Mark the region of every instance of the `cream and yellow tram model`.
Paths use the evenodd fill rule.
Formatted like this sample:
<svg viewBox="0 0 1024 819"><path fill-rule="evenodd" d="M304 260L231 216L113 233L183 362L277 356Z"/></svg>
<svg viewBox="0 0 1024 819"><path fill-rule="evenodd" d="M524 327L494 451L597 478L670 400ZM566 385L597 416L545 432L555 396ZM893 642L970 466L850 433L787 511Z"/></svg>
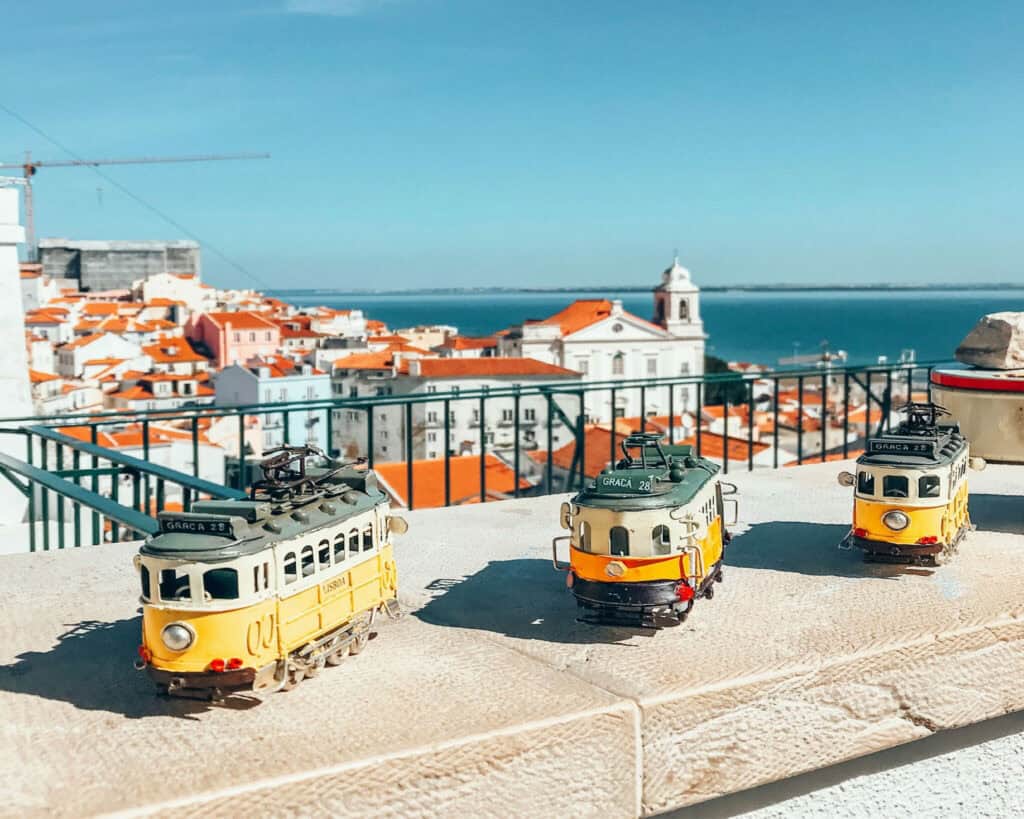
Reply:
<svg viewBox="0 0 1024 819"><path fill-rule="evenodd" d="M658 434L632 434L622 444L624 458L602 473L570 502L562 505L560 525L572 533L553 540L554 568L567 572L567 584L587 615L583 622L631 621L645 626L664 614L684 621L698 597L713 598L714 584L722 580L724 549L730 538L724 523L724 503L736 504L735 499L723 499L723 485L728 494L735 494L735 487L717 480L719 465L694 455L690 446L664 446ZM559 561L558 543L569 540L569 562Z"/></svg>
<svg viewBox="0 0 1024 819"><path fill-rule="evenodd" d="M378 612L397 615L396 569L389 534L405 532L405 521L389 514L389 504L372 471L328 460L314 447L282 447L261 464L264 477L253 486L248 500L195 502L188 513L164 513L159 516L160 531L145 542L135 560L142 583L143 627L137 667L146 669L161 692L215 700L237 691L270 692L295 687L302 679L363 650ZM313 456L327 465L306 464Z"/></svg>
<svg viewBox="0 0 1024 819"><path fill-rule="evenodd" d="M868 440L866 452L858 458L856 475L845 471L839 475L839 484L854 488L853 526L841 546L861 548L867 561L937 565L953 553L969 528L967 469L984 469L985 461L969 457L969 445L956 424L940 423L940 417L949 413L937 405L913 403L904 407L906 418L896 430Z"/></svg>

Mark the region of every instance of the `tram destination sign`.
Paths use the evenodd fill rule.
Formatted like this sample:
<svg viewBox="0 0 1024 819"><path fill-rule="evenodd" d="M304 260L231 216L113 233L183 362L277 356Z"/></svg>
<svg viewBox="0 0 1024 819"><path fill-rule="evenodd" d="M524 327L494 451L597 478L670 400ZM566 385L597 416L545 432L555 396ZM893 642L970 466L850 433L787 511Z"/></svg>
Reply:
<svg viewBox="0 0 1024 819"><path fill-rule="evenodd" d="M653 473L643 472L636 474L624 474L620 471L607 474L599 474L596 479L596 487L599 491L611 494L649 494L653 492L654 477Z"/></svg>
<svg viewBox="0 0 1024 819"><path fill-rule="evenodd" d="M178 533L215 536L231 538L235 537L232 520L219 517L182 516L166 517L161 516L159 520L161 533Z"/></svg>
<svg viewBox="0 0 1024 819"><path fill-rule="evenodd" d="M934 443L927 441L911 441L887 439L868 440L868 454L894 454L917 455L929 457L934 457Z"/></svg>

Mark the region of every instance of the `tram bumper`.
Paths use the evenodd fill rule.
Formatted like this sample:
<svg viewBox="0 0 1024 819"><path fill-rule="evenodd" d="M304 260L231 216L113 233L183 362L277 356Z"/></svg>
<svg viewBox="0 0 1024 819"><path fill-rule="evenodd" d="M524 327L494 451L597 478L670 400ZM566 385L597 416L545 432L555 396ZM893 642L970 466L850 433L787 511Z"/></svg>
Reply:
<svg viewBox="0 0 1024 819"><path fill-rule="evenodd" d="M194 696L209 696L213 692L227 693L241 691L252 690L256 675L256 670L252 668L244 668L219 672L181 672L162 670L147 664L146 671L156 685L171 695L187 697Z"/></svg>
<svg viewBox="0 0 1024 819"><path fill-rule="evenodd" d="M924 556L932 556L940 553L946 548L946 544L939 542L925 544L917 543L903 543L875 540L855 535L851 532L846 539L846 546L857 548L874 555L881 555L897 557L912 558Z"/></svg>
<svg viewBox="0 0 1024 819"><path fill-rule="evenodd" d="M689 600L693 595L688 586L680 597L680 586L685 584L679 580L666 580L631 582L608 582L588 580L575 575L571 589L579 602L592 607L639 612L655 609L668 608Z"/></svg>

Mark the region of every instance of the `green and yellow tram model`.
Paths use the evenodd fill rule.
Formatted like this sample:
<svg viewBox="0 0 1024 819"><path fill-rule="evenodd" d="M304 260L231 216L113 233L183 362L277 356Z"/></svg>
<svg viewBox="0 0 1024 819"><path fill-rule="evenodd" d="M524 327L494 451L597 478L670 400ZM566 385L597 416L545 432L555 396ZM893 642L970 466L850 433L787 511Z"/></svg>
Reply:
<svg viewBox="0 0 1024 819"><path fill-rule="evenodd" d="M729 501L737 508L735 499L722 497L736 492L736 487L718 480L719 465L695 455L690 446L665 446L658 434L632 434L622 443L623 459L608 468L561 509L561 526L572 533L553 539L554 567L567 573L567 584L585 614L583 622L601 623L625 621L647 626L666 616L685 621L697 598L713 598L715 582L722 582L724 551L730 537L725 527L724 506ZM569 562L559 560L559 542L569 540Z"/></svg>
<svg viewBox="0 0 1024 819"><path fill-rule="evenodd" d="M851 531L840 546L861 548L866 561L939 565L952 554L971 527L968 509L967 469L984 469L984 459L970 457L968 443L956 423L941 423L940 418L948 412L932 403L911 403L902 408L907 414L896 430L868 439L866 451L857 460L856 474L842 471L839 476L839 484L854 488L853 521Z"/></svg>
<svg viewBox="0 0 1024 819"><path fill-rule="evenodd" d="M160 531L144 543L134 561L140 576L143 610L142 637L137 668L145 668L162 693L216 700L240 690L261 693L286 690L365 647L374 619L381 612L397 617L397 576L390 535L406 531L405 521L389 514L389 504L373 473L359 464L330 461L315 447L281 447L261 463L263 478L253 485L248 500L204 500L193 503L189 512L160 514Z"/></svg>

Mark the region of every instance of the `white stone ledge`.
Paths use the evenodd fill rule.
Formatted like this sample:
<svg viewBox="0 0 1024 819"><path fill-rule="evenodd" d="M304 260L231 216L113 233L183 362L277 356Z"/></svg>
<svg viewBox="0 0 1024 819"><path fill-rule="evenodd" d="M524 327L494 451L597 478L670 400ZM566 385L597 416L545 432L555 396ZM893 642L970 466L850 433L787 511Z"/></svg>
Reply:
<svg viewBox="0 0 1024 819"><path fill-rule="evenodd" d="M732 476L741 487L741 520L715 600L699 602L686 625L660 631L600 628L575 622L575 604L549 561L559 497L410 513L411 530L398 544L401 598L409 614L397 623L384 623L365 653L257 706L220 707L154 698L147 679L131 670L138 629L130 545L0 558L0 780L9 783L1 813L82 815L114 811L179 814L426 815L629 815L658 813L768 783L1024 708L1024 501L1014 496L1024 470L998 466L971 478L976 531L965 541L955 561L935 571L864 565L857 554L835 549L848 524L850 498L833 480L841 464ZM100 624L61 639L74 624Z"/></svg>

